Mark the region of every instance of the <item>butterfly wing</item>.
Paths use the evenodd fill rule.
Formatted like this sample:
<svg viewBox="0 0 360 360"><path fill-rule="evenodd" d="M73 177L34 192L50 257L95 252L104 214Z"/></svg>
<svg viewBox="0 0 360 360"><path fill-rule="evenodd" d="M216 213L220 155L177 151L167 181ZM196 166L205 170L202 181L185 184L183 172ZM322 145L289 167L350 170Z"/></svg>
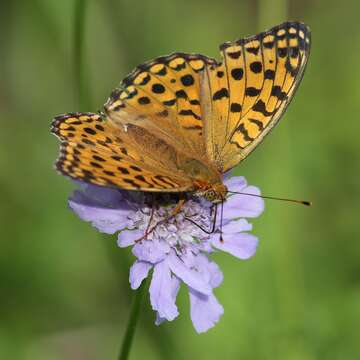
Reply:
<svg viewBox="0 0 360 360"><path fill-rule="evenodd" d="M103 119L98 114L86 113L72 113L56 117L52 125L52 133L59 137L61 141L60 155L56 163L56 168L63 174L72 178L96 185L120 188L129 190L178 192L193 190L193 184L185 172L178 168L178 163L185 160L169 145L138 128L132 126L126 131L109 120Z"/></svg>
<svg viewBox="0 0 360 360"><path fill-rule="evenodd" d="M99 115L79 113L63 115L54 120L52 132L62 140L61 153L56 165L60 172L73 178L99 185L146 191L193 191L195 180L205 183L215 183L220 181L220 174L235 166L250 153L279 120L301 79L309 53L310 38L308 29L302 24L294 22L283 24L256 36L221 45L223 63L202 55L177 53L156 59L139 66L122 82L121 87L113 92L105 105L106 120Z"/></svg>
<svg viewBox="0 0 360 360"><path fill-rule="evenodd" d="M232 42L224 43L220 47L223 58L223 62L217 66L211 65L206 68L202 75L201 84L201 105L203 116L206 121L204 134L208 157L222 173L232 168L249 155L277 123L283 114L301 80L309 56L310 46L310 31L304 24L297 22L287 22L258 35Z"/></svg>
<svg viewBox="0 0 360 360"><path fill-rule="evenodd" d="M170 144L180 151L185 151L196 158L201 158L205 161L206 153L203 135L203 121L200 104L200 79L201 73L206 67L217 63L215 60L202 55L194 54L175 53L171 55L158 58L139 66L129 75L123 81L120 89L116 89L111 95L105 106L105 113L116 123L124 125L133 124L143 128Z"/></svg>

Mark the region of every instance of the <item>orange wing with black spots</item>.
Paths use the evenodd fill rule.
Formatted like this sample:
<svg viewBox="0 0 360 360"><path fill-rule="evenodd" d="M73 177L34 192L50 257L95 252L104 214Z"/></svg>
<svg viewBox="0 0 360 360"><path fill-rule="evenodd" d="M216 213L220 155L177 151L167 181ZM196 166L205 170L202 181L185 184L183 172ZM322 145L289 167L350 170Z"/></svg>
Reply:
<svg viewBox="0 0 360 360"><path fill-rule="evenodd" d="M202 55L194 54L175 53L171 55L158 58L139 66L128 76L122 81L121 88L114 91L105 106L105 112L114 122L125 124L132 123L145 128L156 136L161 138L179 149L186 149L192 153L205 158L205 147L202 135L203 131L203 121L200 104L200 74L206 67L217 63L215 60Z"/></svg>
<svg viewBox="0 0 360 360"><path fill-rule="evenodd" d="M183 191L195 191L221 182L221 175L247 157L277 123L290 101L302 77L309 54L310 44L310 32L304 24L296 22L287 22L258 35L221 45L222 62L197 54L178 53L158 58L139 66L122 81L121 88L114 90L104 107L105 116L85 113L66 114L55 118L51 131L61 139L61 151L56 166L62 174L94 184L121 188L130 190L178 192Z"/></svg>
<svg viewBox="0 0 360 360"><path fill-rule="evenodd" d="M135 127L129 128L127 132L109 120L104 120L98 115L90 113L71 113L56 117L52 125L52 133L59 137L61 141L60 155L56 163L56 167L62 174L85 182L102 186L116 187L129 190L178 192L193 190L193 185L190 179L177 166L177 162L175 150L162 141L141 130Z"/></svg>
<svg viewBox="0 0 360 360"><path fill-rule="evenodd" d="M309 56L310 46L310 31L304 24L297 22L286 22L267 31L251 37L232 42L225 43L220 46L223 62L217 66L208 66L203 75L202 84L203 104L205 123L205 140L208 156L221 172L229 170L249 155L276 124L284 112L301 80Z"/></svg>

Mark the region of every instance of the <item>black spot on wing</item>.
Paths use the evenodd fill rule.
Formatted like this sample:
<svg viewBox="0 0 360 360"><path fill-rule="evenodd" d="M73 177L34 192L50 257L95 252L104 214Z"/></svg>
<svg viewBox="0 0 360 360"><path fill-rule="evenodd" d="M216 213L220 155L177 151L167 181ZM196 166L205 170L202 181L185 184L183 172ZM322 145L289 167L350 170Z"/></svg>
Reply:
<svg viewBox="0 0 360 360"><path fill-rule="evenodd" d="M213 98L214 101L219 100L225 97L228 98L229 96L229 94L227 88L223 88L214 93Z"/></svg>
<svg viewBox="0 0 360 360"><path fill-rule="evenodd" d="M140 86L144 86L145 85L150 81L151 77L148 73L139 84Z"/></svg>
<svg viewBox="0 0 360 360"><path fill-rule="evenodd" d="M167 109L164 109L163 111L156 113L157 116L162 117L166 117L170 114L169 113Z"/></svg>
<svg viewBox="0 0 360 360"><path fill-rule="evenodd" d="M227 54L230 58L235 59L236 59L240 58L241 54L241 53L240 49L239 51L232 52L228 52Z"/></svg>
<svg viewBox="0 0 360 360"><path fill-rule="evenodd" d="M92 158L97 161L103 162L107 161L105 159L97 155L93 155Z"/></svg>
<svg viewBox="0 0 360 360"><path fill-rule="evenodd" d="M186 68L186 62L182 62L184 63L178 64L174 67L170 67L174 70L177 71L179 71Z"/></svg>
<svg viewBox="0 0 360 360"><path fill-rule="evenodd" d="M267 79L273 80L275 77L275 71L270 69L269 69L265 71L264 74L264 78Z"/></svg>
<svg viewBox="0 0 360 360"><path fill-rule="evenodd" d="M95 128L100 131L104 131L105 130L103 126L99 124L97 124L96 123Z"/></svg>
<svg viewBox="0 0 360 360"><path fill-rule="evenodd" d="M92 161L88 162L90 163L90 165L96 168L102 168L104 167L100 164L96 162Z"/></svg>
<svg viewBox="0 0 360 360"><path fill-rule="evenodd" d="M241 112L242 108L242 106L238 103L231 103L230 110L231 112L236 113Z"/></svg>
<svg viewBox="0 0 360 360"><path fill-rule="evenodd" d="M168 73L167 72L165 65L163 68L156 73L156 75L164 76Z"/></svg>
<svg viewBox="0 0 360 360"><path fill-rule="evenodd" d="M82 142L88 145L90 145L95 146L96 144L92 141L88 139L84 138L83 140L82 138Z"/></svg>
<svg viewBox="0 0 360 360"><path fill-rule="evenodd" d="M243 77L244 72L242 68L235 68L231 70L231 76L232 76L234 80L241 80Z"/></svg>
<svg viewBox="0 0 360 360"><path fill-rule="evenodd" d="M138 103L142 105L145 105L150 103L151 102L149 97L145 96L142 97L141 96L138 100Z"/></svg>
<svg viewBox="0 0 360 360"><path fill-rule="evenodd" d="M272 87L271 95L276 97L281 101L286 99L287 97L287 96L286 92L282 91L280 86L276 86L278 85Z"/></svg>
<svg viewBox="0 0 360 360"><path fill-rule="evenodd" d="M274 47L275 43L274 41L270 41L266 42L263 42L263 46L268 49L272 49Z"/></svg>
<svg viewBox="0 0 360 360"><path fill-rule="evenodd" d="M179 112L180 115L187 116L191 116L198 120L201 120L201 117L196 114L190 109L184 109Z"/></svg>
<svg viewBox="0 0 360 360"><path fill-rule="evenodd" d="M176 99L171 99L169 100L163 101L163 104L166 106L172 106L176 103Z"/></svg>
<svg viewBox="0 0 360 360"><path fill-rule="evenodd" d="M264 102L261 100L259 100L253 105L252 110L258 112L259 112L265 116L269 116L273 114L275 112L270 112L266 110L266 106Z"/></svg>
<svg viewBox="0 0 360 360"><path fill-rule="evenodd" d="M282 58L286 56L287 54L287 47L280 47L278 49L277 48L278 56Z"/></svg>
<svg viewBox="0 0 360 360"><path fill-rule="evenodd" d="M195 99L191 99L193 100L190 100L190 104L195 105L200 105L200 104L199 100Z"/></svg>
<svg viewBox="0 0 360 360"><path fill-rule="evenodd" d="M181 80L182 84L185 86L190 86L194 84L194 79L192 75L188 74L183 76L182 76L180 80Z"/></svg>
<svg viewBox="0 0 360 360"><path fill-rule="evenodd" d="M247 130L244 126L244 124L240 124L237 128L236 130L242 134L245 141L252 141L255 139L251 137L250 137Z"/></svg>
<svg viewBox="0 0 360 360"><path fill-rule="evenodd" d="M188 96L187 95L185 91L183 90L177 90L175 94L177 98L182 98L187 99Z"/></svg>
<svg viewBox="0 0 360 360"><path fill-rule="evenodd" d="M262 70L262 63L258 61L257 61L250 63L250 68L253 73L260 73Z"/></svg>
<svg viewBox="0 0 360 360"><path fill-rule="evenodd" d="M254 87L247 87L245 91L245 95L248 96L253 97L257 96L261 93L261 89L258 89Z"/></svg>
<svg viewBox="0 0 360 360"><path fill-rule="evenodd" d="M297 47L290 47L290 57L294 58L298 57L299 52L299 48Z"/></svg>
<svg viewBox="0 0 360 360"><path fill-rule="evenodd" d="M96 134L96 131L91 128L86 128L88 127L84 128L84 131L89 134L94 135Z"/></svg>
<svg viewBox="0 0 360 360"><path fill-rule="evenodd" d="M152 92L157 93L155 94L160 94L165 92L165 88L162 84L158 83L156 83L152 85Z"/></svg>
<svg viewBox="0 0 360 360"><path fill-rule="evenodd" d="M250 47L246 48L246 50L247 52L252 54L257 55L259 51L259 46L255 47Z"/></svg>
<svg viewBox="0 0 360 360"><path fill-rule="evenodd" d="M118 166L117 169L123 174L129 174L129 173L128 169L124 167Z"/></svg>
<svg viewBox="0 0 360 360"><path fill-rule="evenodd" d="M130 168L135 171L140 172L142 172L141 168L138 167L134 165L130 165Z"/></svg>

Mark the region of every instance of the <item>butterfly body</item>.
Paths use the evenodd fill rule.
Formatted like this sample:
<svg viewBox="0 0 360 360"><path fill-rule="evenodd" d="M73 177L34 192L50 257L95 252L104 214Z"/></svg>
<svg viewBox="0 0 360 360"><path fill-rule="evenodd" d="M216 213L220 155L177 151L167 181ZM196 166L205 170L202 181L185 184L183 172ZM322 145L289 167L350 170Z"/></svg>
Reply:
<svg viewBox="0 0 360 360"><path fill-rule="evenodd" d="M51 131L61 139L61 150L56 166L61 173L75 179L97 185L146 192L184 192L203 197L215 203L223 201L228 191L222 181L223 174L230 170L248 156L279 121L290 101L302 77L309 54L310 44L310 31L304 24L297 22L287 22L257 35L220 45L223 60L219 62L203 55L178 53L158 58L139 66L124 79L119 89L114 90L104 107L104 112L100 114L84 113L71 113L55 117Z"/></svg>
<svg viewBox="0 0 360 360"><path fill-rule="evenodd" d="M195 191L194 195L202 197L211 202L216 204L225 201L228 190L226 186L221 182L220 182L213 184L203 183L199 183L198 186L199 186L197 191Z"/></svg>

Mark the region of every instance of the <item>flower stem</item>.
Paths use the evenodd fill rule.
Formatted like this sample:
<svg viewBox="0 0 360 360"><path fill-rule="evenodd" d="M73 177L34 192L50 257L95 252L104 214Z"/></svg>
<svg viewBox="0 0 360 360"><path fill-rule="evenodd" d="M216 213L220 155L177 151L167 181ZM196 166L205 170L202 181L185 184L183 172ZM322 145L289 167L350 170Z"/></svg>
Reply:
<svg viewBox="0 0 360 360"><path fill-rule="evenodd" d="M73 36L73 67L75 83L77 90L77 99L80 111L88 111L90 106L90 98L88 89L87 84L87 79L85 65L84 61L85 47L84 35L85 31L85 21L87 6L87 0L74 0L74 13Z"/></svg>
<svg viewBox="0 0 360 360"><path fill-rule="evenodd" d="M140 310L142 302L143 295L147 286L147 280L144 280L142 284L135 294L132 305L130 315L127 326L125 334L123 338L121 349L118 359L121 360L127 360L130 352L137 323L139 318Z"/></svg>

